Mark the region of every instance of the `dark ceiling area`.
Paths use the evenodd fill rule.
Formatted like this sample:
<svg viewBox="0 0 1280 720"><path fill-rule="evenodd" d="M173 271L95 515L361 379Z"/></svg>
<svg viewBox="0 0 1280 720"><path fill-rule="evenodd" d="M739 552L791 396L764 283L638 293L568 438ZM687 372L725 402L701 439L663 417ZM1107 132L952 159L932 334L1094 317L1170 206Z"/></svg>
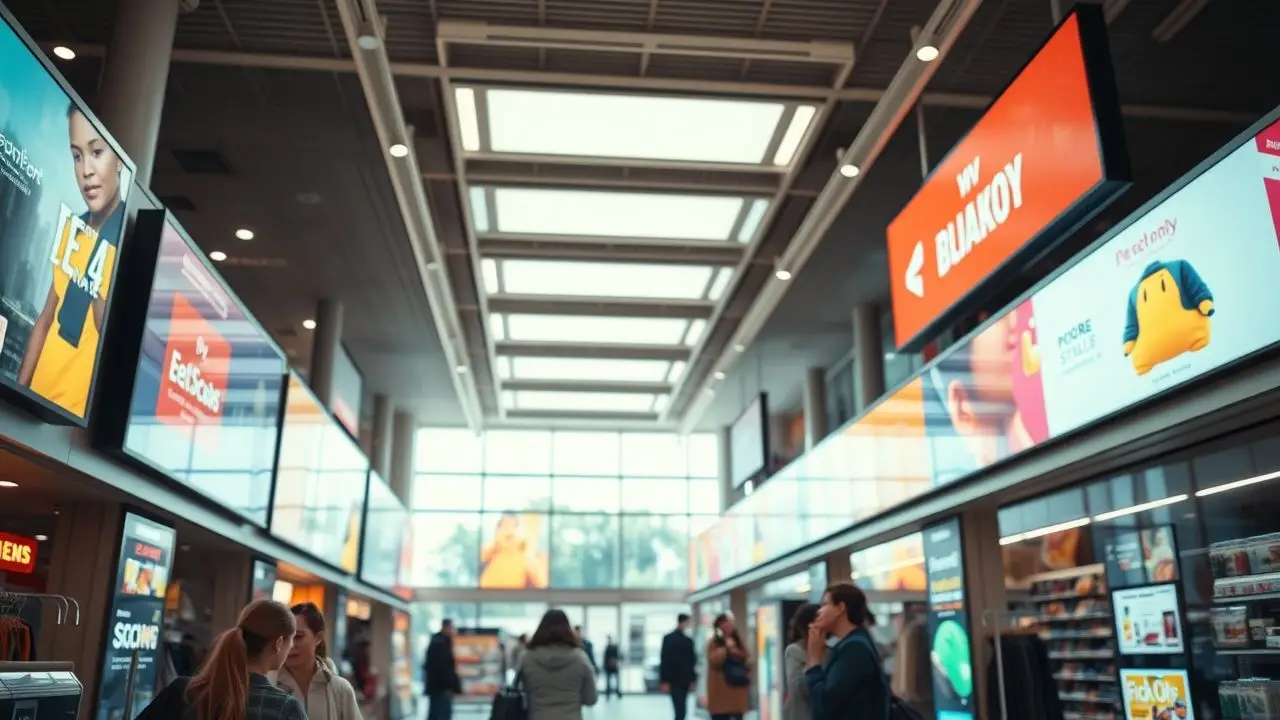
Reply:
<svg viewBox="0 0 1280 720"><path fill-rule="evenodd" d="M585 178L620 188L691 187L762 181L763 173L728 176L690 168L646 174L637 168L461 159L451 116L453 81L564 89L577 87L762 98L782 89L821 108L818 122L788 172L768 176L767 193L777 190L776 213L748 247L700 342L671 352L690 361L683 379L667 388L670 411L615 418L551 418L555 422L674 428L722 366L727 373L696 425L706 429L732 422L757 390L769 391L773 409L797 408L805 368L830 367L850 351L852 306L888 302L884 228L919 187L922 169L916 115L907 114L776 305L737 363L717 365L825 186L832 182L839 155L873 119L873 107L913 53L912 27L927 25L938 2L919 0L377 0L386 29L383 38L404 122L412 128L414 152L461 331L438 328L385 157L386 138L380 137L341 17L349 0L203 0L180 18L152 187L205 251L221 250L230 256L219 270L301 369L309 363L310 335L302 326L323 297L345 304L344 341L372 392L386 392L427 425L460 425L466 421L455 383L461 365L490 426L509 421L488 314L494 301L480 281L476 233L468 218L466 184L507 174L521 183L569 187ZM1268 53L1280 31L1280 3L1258 0L1106 0L1110 39L1135 182L1120 199L1021 278L1028 287L1280 102L1280 78ZM937 163L1044 41L1054 25L1051 0L981 1L925 88L922 110L929 166ZM2 0L39 42L77 48L79 58L58 65L87 100L93 98L116 7L111 0ZM724 38L854 46L847 78L839 65L736 56L715 43ZM716 53L662 53L576 42L574 32L700 35ZM461 20L560 33L507 42L468 42ZM1170 18L1198 6L1182 28ZM235 239L238 227L255 231L251 243ZM442 22L458 33L442 40Z"/></svg>

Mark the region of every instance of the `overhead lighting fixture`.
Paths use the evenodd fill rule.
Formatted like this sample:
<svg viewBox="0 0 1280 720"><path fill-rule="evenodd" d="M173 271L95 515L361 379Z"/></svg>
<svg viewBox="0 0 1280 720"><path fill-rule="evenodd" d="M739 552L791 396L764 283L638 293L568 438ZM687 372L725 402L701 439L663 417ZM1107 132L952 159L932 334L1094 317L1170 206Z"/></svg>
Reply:
<svg viewBox="0 0 1280 720"><path fill-rule="evenodd" d="M0 488L13 488L18 487L18 483L12 481L6 480L0 480Z"/></svg>
<svg viewBox="0 0 1280 720"><path fill-rule="evenodd" d="M715 379L719 380L723 380L726 376L725 372L721 371L716 371L714 374Z"/></svg>
<svg viewBox="0 0 1280 720"><path fill-rule="evenodd" d="M842 164L838 170L843 177L850 178L856 177L860 171L856 165L850 164Z"/></svg>
<svg viewBox="0 0 1280 720"><path fill-rule="evenodd" d="M1202 489L1194 493L1198 497L1204 497L1271 480L1280 477L1280 471L1277 471L1235 481L1233 481Z"/></svg>
<svg viewBox="0 0 1280 720"><path fill-rule="evenodd" d="M467 366L463 364L459 364L455 366L455 372L460 375L467 374L468 370Z"/></svg>
<svg viewBox="0 0 1280 720"><path fill-rule="evenodd" d="M749 496L753 494L755 487L754 481L747 481L744 486L744 495Z"/></svg>
<svg viewBox="0 0 1280 720"><path fill-rule="evenodd" d="M744 344L738 343L733 346L734 351L740 353L744 352L746 348Z"/></svg>
<svg viewBox="0 0 1280 720"><path fill-rule="evenodd" d="M304 319L302 323L303 328L307 330L314 330L317 325L316 321L313 319Z"/></svg>
<svg viewBox="0 0 1280 720"><path fill-rule="evenodd" d="M43 542L48 540L48 536L44 534L34 534L34 539L39 542Z"/></svg>
<svg viewBox="0 0 1280 720"><path fill-rule="evenodd" d="M397 158L403 158L409 155L409 149L407 145L403 143L394 143L389 147L388 151L391 156Z"/></svg>
<svg viewBox="0 0 1280 720"><path fill-rule="evenodd" d="M1117 518L1135 514L1184 501L1190 497L1186 494L1180 494L1171 497L1139 504L1124 508L1099 514L1093 517L1093 522L1103 522Z"/></svg>
<svg viewBox="0 0 1280 720"><path fill-rule="evenodd" d="M455 94L456 109L459 125L460 140L465 151L474 152L480 150L481 144L475 89L464 87L456 89Z"/></svg>
<svg viewBox="0 0 1280 720"><path fill-rule="evenodd" d="M365 51L375 51L380 47L381 42L370 23L366 23L357 39L357 44L359 48Z"/></svg>
<svg viewBox="0 0 1280 720"><path fill-rule="evenodd" d="M68 61L74 60L76 57L75 51L68 47L64 46L57 46L53 48L53 54L60 59Z"/></svg>
<svg viewBox="0 0 1280 720"><path fill-rule="evenodd" d="M930 44L925 44L918 48L916 52L916 57L923 62L931 62L937 59L940 53L937 47Z"/></svg>
<svg viewBox="0 0 1280 720"><path fill-rule="evenodd" d="M246 241L252 241L255 237L255 233L251 230L246 228L242 228L235 231L235 235L239 240Z"/></svg>
<svg viewBox="0 0 1280 720"><path fill-rule="evenodd" d="M999 544L1003 546L1041 537L1055 533L1088 525L1092 521L1087 517L1040 528L1022 533L1018 533L1000 538Z"/></svg>
<svg viewBox="0 0 1280 720"><path fill-rule="evenodd" d="M216 262L224 262L227 258L227 254L222 251L216 250L209 253L209 258Z"/></svg>
<svg viewBox="0 0 1280 720"><path fill-rule="evenodd" d="M785 281L792 279L792 274L790 271L783 268L780 268L775 271L775 277L780 280Z"/></svg>
<svg viewBox="0 0 1280 720"><path fill-rule="evenodd" d="M803 105L797 107L778 147L774 155L773 164L777 166L786 166L790 165L816 113L816 107L808 105Z"/></svg>

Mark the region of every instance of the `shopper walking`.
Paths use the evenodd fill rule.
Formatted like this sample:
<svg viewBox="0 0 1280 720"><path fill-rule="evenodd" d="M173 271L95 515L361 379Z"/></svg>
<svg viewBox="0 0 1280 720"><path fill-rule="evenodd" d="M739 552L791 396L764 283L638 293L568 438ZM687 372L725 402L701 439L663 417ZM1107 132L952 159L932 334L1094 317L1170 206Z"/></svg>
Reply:
<svg viewBox="0 0 1280 720"><path fill-rule="evenodd" d="M597 673L599 672L593 643L584 635L582 626L578 625L574 627L574 632L579 642L580 647L585 653L588 658L593 671Z"/></svg>
<svg viewBox="0 0 1280 720"><path fill-rule="evenodd" d="M296 621L289 607L271 600L257 600L244 607L235 626L221 634L202 669L194 677L174 679L139 716L139 720L171 720L176 717L200 720L307 720L307 715L300 701L271 682L267 675L280 669L290 653L296 631Z"/></svg>
<svg viewBox="0 0 1280 720"><path fill-rule="evenodd" d="M521 667L517 671L517 677L528 698L529 720L582 720L583 708L595 705L598 699L595 672L585 652L580 646L578 637L563 610L552 609L546 612L529 642Z"/></svg>
<svg viewBox="0 0 1280 720"><path fill-rule="evenodd" d="M807 664L807 641L810 627L817 617L819 606L811 603L806 603L797 608L793 615L788 634L788 644L784 651L784 672L785 692L783 700L783 720L813 720L805 669Z"/></svg>
<svg viewBox="0 0 1280 720"><path fill-rule="evenodd" d="M707 647L708 672L707 683L707 704L712 720L742 720L749 709L752 659L735 626L733 616L721 613L714 621L714 634Z"/></svg>
<svg viewBox="0 0 1280 720"><path fill-rule="evenodd" d="M429 701L427 720L451 720L452 716L454 697L462 692L461 683L457 668L453 645L456 630L452 620L446 618L442 623L440 631L432 636L427 649L424 668L426 691Z"/></svg>
<svg viewBox="0 0 1280 720"><path fill-rule="evenodd" d="M806 642L807 648L805 679L808 686L813 720L841 720L852 717L885 718L889 716L890 693L875 644L867 628L874 621L869 611L864 593L851 583L840 583L828 587L815 621L811 624ZM830 634L838 639L824 668L823 662L828 653L827 638Z"/></svg>
<svg viewBox="0 0 1280 720"><path fill-rule="evenodd" d="M336 666L328 655L325 616L313 602L294 605L291 609L296 621L297 628L292 649L277 679L277 685L300 700L310 720L362 720L356 693L350 683L338 673Z"/></svg>
<svg viewBox="0 0 1280 720"><path fill-rule="evenodd" d="M660 689L670 695L674 710L674 720L686 720L688 697L697 680L697 659L693 640L688 637L690 618L689 614L679 613L676 629L664 636L661 650L659 671Z"/></svg>
<svg viewBox="0 0 1280 720"><path fill-rule="evenodd" d="M622 698L619 686L620 658L620 649L613 636L609 635L603 657L603 661L606 681L605 696L609 697L611 692L619 698Z"/></svg>
<svg viewBox="0 0 1280 720"><path fill-rule="evenodd" d="M517 639L510 652L508 663L509 668L513 677L515 672L520 666L524 655L526 651L529 638L528 634L521 634Z"/></svg>

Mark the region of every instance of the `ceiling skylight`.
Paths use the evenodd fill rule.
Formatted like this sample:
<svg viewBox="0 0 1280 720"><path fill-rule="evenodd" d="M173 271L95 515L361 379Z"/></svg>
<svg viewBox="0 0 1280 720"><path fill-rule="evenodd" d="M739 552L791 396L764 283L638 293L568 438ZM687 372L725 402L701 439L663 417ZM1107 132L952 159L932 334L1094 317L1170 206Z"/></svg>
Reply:
<svg viewBox="0 0 1280 720"><path fill-rule="evenodd" d="M742 197L566 189L493 188L497 231L502 233L610 237L658 238L713 241L729 241L746 200Z"/></svg>
<svg viewBox="0 0 1280 720"><path fill-rule="evenodd" d="M502 358L510 361L512 378L520 380L548 380L622 382L663 382L667 377L671 363L664 360L541 357L518 357Z"/></svg>
<svg viewBox="0 0 1280 720"><path fill-rule="evenodd" d="M516 391L503 393L504 401L508 402L508 409L542 411L647 413L652 411L656 398L654 394L636 393L553 392L547 391Z"/></svg>
<svg viewBox="0 0 1280 720"><path fill-rule="evenodd" d="M689 324L688 320L673 318L551 315L529 314L509 314L506 323L509 340L521 342L556 342L593 344L680 345Z"/></svg>
<svg viewBox="0 0 1280 720"><path fill-rule="evenodd" d="M493 286L502 288L503 292L514 294L697 300L704 297L713 278L713 268L702 266L548 260L507 259L496 262ZM485 258L485 286L492 293L487 269L494 260Z"/></svg>
<svg viewBox="0 0 1280 720"><path fill-rule="evenodd" d="M683 162L763 164L766 158L786 108L777 102L585 92L490 88L480 90L484 94L490 151L500 153L631 159ZM456 90L459 119L475 113L475 89L463 87ZM466 140L481 135L462 122L463 146L470 150Z"/></svg>

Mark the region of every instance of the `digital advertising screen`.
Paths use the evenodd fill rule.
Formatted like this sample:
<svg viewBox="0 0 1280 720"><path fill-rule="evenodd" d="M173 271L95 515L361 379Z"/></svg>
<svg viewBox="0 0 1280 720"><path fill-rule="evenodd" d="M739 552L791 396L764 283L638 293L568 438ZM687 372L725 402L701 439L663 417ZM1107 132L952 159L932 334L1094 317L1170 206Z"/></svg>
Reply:
<svg viewBox="0 0 1280 720"><path fill-rule="evenodd" d="M1182 621L1176 584L1166 584L1112 591L1112 603L1119 653L1125 655L1182 654L1184 646Z"/></svg>
<svg viewBox="0 0 1280 720"><path fill-rule="evenodd" d="M145 232L160 234L145 318L127 318L142 323L127 419L121 446L124 454L168 476L265 528L271 499L271 482L277 446L280 400L286 367L283 354L170 216L160 210L139 213L137 242L148 242Z"/></svg>
<svg viewBox="0 0 1280 720"><path fill-rule="evenodd" d="M512 513L486 514L481 547L479 586L483 589L546 589L549 584L549 555L550 529L547 522L548 516L543 513Z"/></svg>
<svg viewBox="0 0 1280 720"><path fill-rule="evenodd" d="M405 531L409 517L408 511L386 482L378 473L371 471L369 477L367 508L365 522L366 531L361 552L360 578L370 584L393 592L399 584L402 554L406 538Z"/></svg>
<svg viewBox="0 0 1280 720"><path fill-rule="evenodd" d="M121 545L106 627L107 631L95 720L134 720L124 718L129 674L135 650L139 655L133 690L133 717L137 716L149 704L157 689L165 603L175 547L175 531L169 527L132 513L125 512Z"/></svg>
<svg viewBox="0 0 1280 720"><path fill-rule="evenodd" d="M359 437L359 429L363 392L363 378L346 348L340 346L334 357L331 403L333 415L348 431L354 437Z"/></svg>
<svg viewBox="0 0 1280 720"><path fill-rule="evenodd" d="M964 581L964 566L960 520L956 518L923 529L928 584L928 626L934 703L936 720L971 720L975 717L974 677Z"/></svg>
<svg viewBox="0 0 1280 720"><path fill-rule="evenodd" d="M350 437L325 410L297 374L290 374L276 475L276 486L270 528L273 535L340 569L353 573L357 572L369 464L363 453Z"/></svg>
<svg viewBox="0 0 1280 720"><path fill-rule="evenodd" d="M126 207L133 183L134 167L82 101L73 94L4 14L0 19L0 185L0 383L31 401L30 406L44 417L83 425L87 421L126 222Z"/></svg>
<svg viewBox="0 0 1280 720"><path fill-rule="evenodd" d="M1195 720L1194 704L1190 694L1191 685L1186 671L1178 669L1120 669L1125 720L1146 720L1167 718L1181 720Z"/></svg>
<svg viewBox="0 0 1280 720"><path fill-rule="evenodd" d="M250 593L250 600L254 601L262 599L272 599L274 590L278 577L276 564L270 561L260 560L253 560Z"/></svg>

